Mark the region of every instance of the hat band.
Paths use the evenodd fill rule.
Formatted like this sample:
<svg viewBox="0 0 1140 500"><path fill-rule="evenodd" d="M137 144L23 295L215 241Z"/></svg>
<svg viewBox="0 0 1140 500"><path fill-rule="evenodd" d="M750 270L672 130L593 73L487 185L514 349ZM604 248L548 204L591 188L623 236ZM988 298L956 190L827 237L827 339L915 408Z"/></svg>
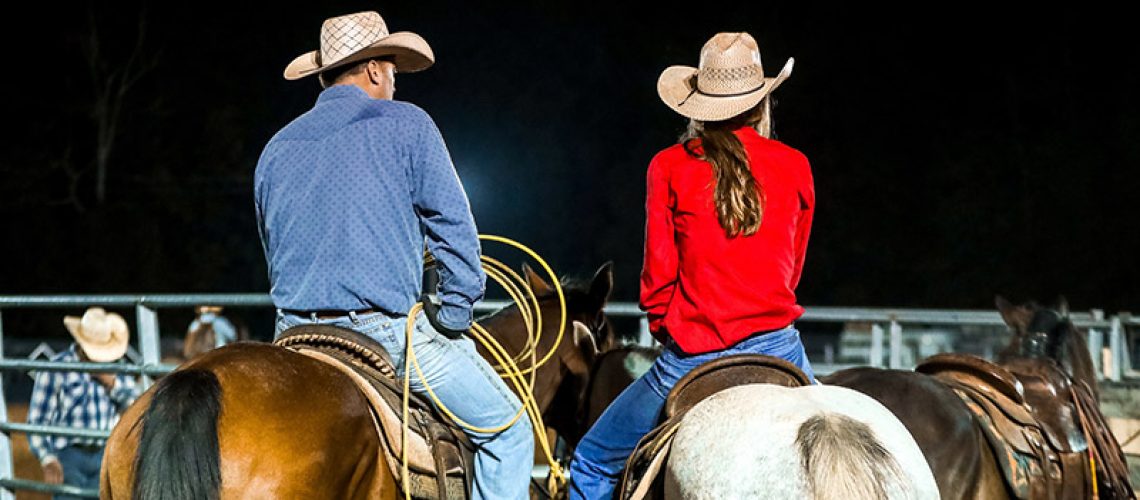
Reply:
<svg viewBox="0 0 1140 500"><path fill-rule="evenodd" d="M768 83L767 79L755 87L745 91L730 93L716 93L701 91L698 86L694 86L688 95L681 102L676 105L680 106L686 103L693 95L698 93L705 96L714 97L737 97L747 95L753 93L762 89Z"/></svg>

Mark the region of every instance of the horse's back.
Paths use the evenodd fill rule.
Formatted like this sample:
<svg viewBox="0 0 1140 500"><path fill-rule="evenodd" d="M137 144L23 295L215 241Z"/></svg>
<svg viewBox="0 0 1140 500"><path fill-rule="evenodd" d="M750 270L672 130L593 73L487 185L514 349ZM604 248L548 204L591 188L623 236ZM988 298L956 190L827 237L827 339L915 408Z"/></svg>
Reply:
<svg viewBox="0 0 1140 500"><path fill-rule="evenodd" d="M895 415L908 430L922 451L939 485L943 498L1006 498L1006 490L989 447L975 423L973 415L958 396L948 387L929 375L908 371L860 367L837 372L822 379L824 383L846 387L867 395L879 402Z"/></svg>
<svg viewBox="0 0 1140 500"><path fill-rule="evenodd" d="M679 427L670 452L666 491L684 497L727 498L731 497L812 498L806 467L810 450L804 449L810 424L821 421L826 428L832 424L846 425L851 422L864 426L900 467L896 467L904 478L895 483L884 481L887 498L938 498L937 487L920 450L902 424L883 406L867 396L845 388L818 385L798 388L788 388L765 384L754 384L735 387L717 393L694 406L685 416Z"/></svg>
<svg viewBox="0 0 1140 500"><path fill-rule="evenodd" d="M336 369L287 349L259 343L235 343L209 352L183 365L180 370L197 369L214 373L221 387L221 410L217 424L223 498L278 497L319 497L340 490L347 496L369 497L377 492L368 469L375 468L379 450L374 428L368 405L351 381ZM131 491L133 463L141 427L135 425L150 405L154 394L154 386L123 414L108 443L103 486L119 498Z"/></svg>

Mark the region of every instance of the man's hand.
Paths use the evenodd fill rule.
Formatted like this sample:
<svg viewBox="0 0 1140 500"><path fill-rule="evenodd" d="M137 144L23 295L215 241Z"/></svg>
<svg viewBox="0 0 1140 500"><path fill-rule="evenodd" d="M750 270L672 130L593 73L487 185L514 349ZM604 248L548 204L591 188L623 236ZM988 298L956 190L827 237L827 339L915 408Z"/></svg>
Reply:
<svg viewBox="0 0 1140 500"><path fill-rule="evenodd" d="M461 330L454 330L446 327L439 323L438 318L439 310L439 306L433 302L427 294L423 294L420 299L423 306L424 313L429 322L436 331L453 340L461 338L465 332Z"/></svg>
<svg viewBox="0 0 1140 500"><path fill-rule="evenodd" d="M50 484L61 484L63 481L63 470L61 465L57 458L51 457L42 465L44 478L44 481Z"/></svg>
<svg viewBox="0 0 1140 500"><path fill-rule="evenodd" d="M116 381L116 375L113 373L93 373L92 376L97 382L104 386L108 393L115 387Z"/></svg>

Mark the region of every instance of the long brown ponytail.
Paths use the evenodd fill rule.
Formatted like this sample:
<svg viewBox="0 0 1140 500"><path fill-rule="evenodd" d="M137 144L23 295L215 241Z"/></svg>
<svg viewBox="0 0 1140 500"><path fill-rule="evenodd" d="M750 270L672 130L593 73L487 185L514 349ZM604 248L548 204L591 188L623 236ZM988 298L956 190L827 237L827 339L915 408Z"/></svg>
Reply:
<svg viewBox="0 0 1140 500"><path fill-rule="evenodd" d="M747 155L742 144L733 132L743 126L754 126L763 137L771 137L771 107L769 98L765 98L756 107L727 120L715 122L705 122L691 120L688 129L681 139L685 149L691 156L707 161L712 167L716 184L714 198L718 221L729 238L741 235L748 236L756 233L762 222L764 207L764 190L752 174ZM701 142L698 150L695 143L696 138Z"/></svg>

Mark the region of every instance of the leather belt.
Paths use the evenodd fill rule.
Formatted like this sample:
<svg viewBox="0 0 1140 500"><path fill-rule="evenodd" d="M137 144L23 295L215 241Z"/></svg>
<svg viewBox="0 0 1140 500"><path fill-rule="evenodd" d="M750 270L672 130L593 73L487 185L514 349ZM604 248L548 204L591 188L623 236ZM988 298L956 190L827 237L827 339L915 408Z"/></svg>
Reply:
<svg viewBox="0 0 1140 500"><path fill-rule="evenodd" d="M368 314L380 312L372 308L359 310L319 310L307 311L283 309L282 312L293 315L303 317L310 317L315 314L318 319L332 319L349 316L354 313L358 315Z"/></svg>

